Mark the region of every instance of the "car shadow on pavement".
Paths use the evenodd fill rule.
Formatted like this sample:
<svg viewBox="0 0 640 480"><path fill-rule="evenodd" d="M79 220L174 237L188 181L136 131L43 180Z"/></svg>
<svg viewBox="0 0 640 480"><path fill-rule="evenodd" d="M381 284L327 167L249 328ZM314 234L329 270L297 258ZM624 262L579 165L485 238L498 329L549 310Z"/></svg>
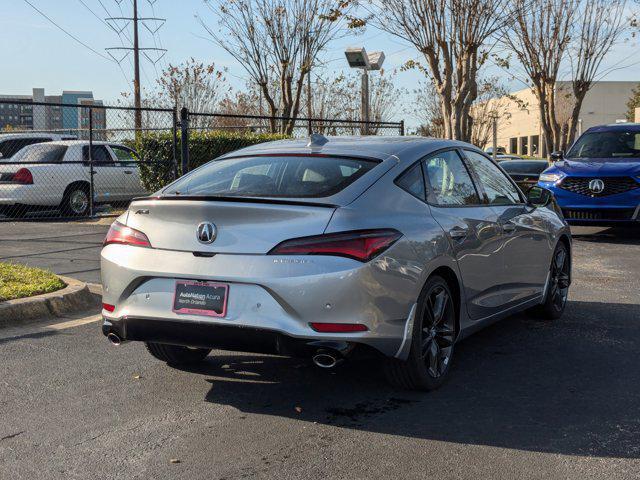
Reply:
<svg viewBox="0 0 640 480"><path fill-rule="evenodd" d="M640 373L638 355L640 344L640 305L570 302L564 317L556 322L541 322L523 315L511 317L474 335L457 346L453 371L449 382L438 391L423 393L394 390L385 383L381 364L376 361L351 361L329 371L318 369L305 360L260 355L219 353L210 356L204 364L189 371L205 376L211 386L205 401L235 407L242 412L285 417L300 420L407 437L573 455L634 458L640 456Z"/></svg>
<svg viewBox="0 0 640 480"><path fill-rule="evenodd" d="M572 228L572 235L573 239L592 243L600 243L624 245L640 245L640 229L637 225L633 227L614 227L592 233L587 233L582 229Z"/></svg>

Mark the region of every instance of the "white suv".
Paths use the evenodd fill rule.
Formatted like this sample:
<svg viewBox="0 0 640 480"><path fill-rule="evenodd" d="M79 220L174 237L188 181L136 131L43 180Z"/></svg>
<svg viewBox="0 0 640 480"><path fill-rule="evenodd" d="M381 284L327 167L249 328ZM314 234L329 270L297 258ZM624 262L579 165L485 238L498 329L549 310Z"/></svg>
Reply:
<svg viewBox="0 0 640 480"><path fill-rule="evenodd" d="M90 145L88 141L55 141L27 146L19 151L7 165L0 161L0 213L16 217L21 216L31 207L60 207L64 215L79 216L89 213L90 201L91 178L93 175L94 203L127 202L133 198L147 193L140 182L138 159L136 152L122 144L103 142L93 142L91 158L89 154ZM93 174L90 168L90 161L93 161Z"/></svg>

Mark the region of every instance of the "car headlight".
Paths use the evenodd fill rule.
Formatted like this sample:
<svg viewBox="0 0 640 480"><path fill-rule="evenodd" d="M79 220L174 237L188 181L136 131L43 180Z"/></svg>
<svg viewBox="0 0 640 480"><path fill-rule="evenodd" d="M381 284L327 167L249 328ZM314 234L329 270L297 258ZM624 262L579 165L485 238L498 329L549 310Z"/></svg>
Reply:
<svg viewBox="0 0 640 480"><path fill-rule="evenodd" d="M564 175L557 173L542 173L539 178L539 181L544 182L556 182L561 179Z"/></svg>

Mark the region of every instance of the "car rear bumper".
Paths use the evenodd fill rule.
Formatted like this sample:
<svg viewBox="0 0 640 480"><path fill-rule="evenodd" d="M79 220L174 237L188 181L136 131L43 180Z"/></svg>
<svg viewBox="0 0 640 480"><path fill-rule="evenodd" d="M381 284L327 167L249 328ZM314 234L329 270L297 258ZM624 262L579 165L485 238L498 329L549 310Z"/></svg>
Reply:
<svg viewBox="0 0 640 480"><path fill-rule="evenodd" d="M366 264L340 257L284 257L260 255L240 255L218 254L210 258L198 257L189 252L179 252L109 244L102 253L103 302L116 306L113 312L103 311L105 323L121 329L122 339L222 348L217 338L218 332L224 331L241 348L248 333L256 331L267 338L283 336L307 342L318 341L351 342L370 346L388 356L396 356L404 339L406 323L420 290L418 278L382 268L385 263L384 256ZM215 281L229 285L227 309L224 317L207 317L195 314L173 312L173 303L177 280ZM313 322L334 323L353 323L366 325L368 331L343 333L317 333L309 324ZM206 345L195 344L199 338L206 339ZM237 350L252 351L251 344Z"/></svg>

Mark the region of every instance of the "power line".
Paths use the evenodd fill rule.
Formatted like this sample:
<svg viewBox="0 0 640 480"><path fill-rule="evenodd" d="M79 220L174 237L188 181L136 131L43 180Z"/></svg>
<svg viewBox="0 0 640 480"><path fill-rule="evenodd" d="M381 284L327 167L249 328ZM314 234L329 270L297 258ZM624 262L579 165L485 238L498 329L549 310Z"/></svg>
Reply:
<svg viewBox="0 0 640 480"><path fill-rule="evenodd" d="M112 61L114 60L100 53L71 33L58 24L43 12L40 10L28 0L23 0L43 17L60 30L79 44L83 46L95 54L108 61Z"/></svg>

